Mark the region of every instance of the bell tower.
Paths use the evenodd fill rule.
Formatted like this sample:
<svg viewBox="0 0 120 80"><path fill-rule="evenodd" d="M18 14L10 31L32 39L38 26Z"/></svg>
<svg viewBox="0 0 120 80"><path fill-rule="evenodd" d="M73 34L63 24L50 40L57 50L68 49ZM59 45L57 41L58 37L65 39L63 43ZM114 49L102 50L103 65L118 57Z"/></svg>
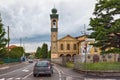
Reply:
<svg viewBox="0 0 120 80"><path fill-rule="evenodd" d="M57 10L58 9L54 8L51 10L52 14L50 14L51 26L51 58L57 58L58 56L57 49L58 49L57 45L58 33L58 21L59 15L57 14Z"/></svg>

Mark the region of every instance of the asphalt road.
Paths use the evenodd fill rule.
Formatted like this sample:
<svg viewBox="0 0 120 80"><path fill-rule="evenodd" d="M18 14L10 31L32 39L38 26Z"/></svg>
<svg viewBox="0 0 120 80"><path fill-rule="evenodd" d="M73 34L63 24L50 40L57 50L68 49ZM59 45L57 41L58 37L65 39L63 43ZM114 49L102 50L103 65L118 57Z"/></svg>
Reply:
<svg viewBox="0 0 120 80"><path fill-rule="evenodd" d="M33 74L33 67L35 63L36 62L32 63L24 62L25 63L21 63L14 65L9 65L2 67L0 67L0 80L106 80L104 79L92 78L84 77L84 75L82 75L76 72L71 69L63 67L60 66L55 64L54 67L54 72L52 76L50 77L46 75L41 75L37 77L34 77ZM120 80L120 79L105 79L108 80Z"/></svg>

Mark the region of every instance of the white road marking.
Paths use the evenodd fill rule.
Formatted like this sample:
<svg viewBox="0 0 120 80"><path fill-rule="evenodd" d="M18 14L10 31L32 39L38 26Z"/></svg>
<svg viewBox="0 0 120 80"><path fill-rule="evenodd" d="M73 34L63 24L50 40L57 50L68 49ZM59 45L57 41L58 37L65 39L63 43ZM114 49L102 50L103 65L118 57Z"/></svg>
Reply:
<svg viewBox="0 0 120 80"><path fill-rule="evenodd" d="M10 68L9 66L4 66L6 67L1 67L0 70L2 70Z"/></svg>
<svg viewBox="0 0 120 80"><path fill-rule="evenodd" d="M21 70L22 68L19 69L17 69L7 73L3 74L0 75L1 76L7 75L14 72ZM25 68L32 65L28 65L28 66L23 67L24 70L24 68L27 69Z"/></svg>
<svg viewBox="0 0 120 80"><path fill-rule="evenodd" d="M59 75L59 80L63 80L61 79L62 77L60 70L56 67L54 67L57 71Z"/></svg>
<svg viewBox="0 0 120 80"><path fill-rule="evenodd" d="M25 79L29 76L33 74L33 72L31 72L31 73L22 78L23 79Z"/></svg>
<svg viewBox="0 0 120 80"><path fill-rule="evenodd" d="M15 80L20 80L22 78L15 78Z"/></svg>
<svg viewBox="0 0 120 80"><path fill-rule="evenodd" d="M9 78L6 80L13 80L13 78Z"/></svg>
<svg viewBox="0 0 120 80"><path fill-rule="evenodd" d="M21 71L25 72L29 72L28 68L26 68Z"/></svg>
<svg viewBox="0 0 120 80"><path fill-rule="evenodd" d="M82 77L78 76L74 76L65 72L61 69L54 66L54 68L58 68L55 70L59 69L57 70L60 71L60 75L61 73L66 75L66 79L68 80L72 80L74 77L79 78L84 78L81 76Z"/></svg>
<svg viewBox="0 0 120 80"><path fill-rule="evenodd" d="M1 78L3 79L0 79L1 80L5 80L5 78Z"/></svg>
<svg viewBox="0 0 120 80"><path fill-rule="evenodd" d="M66 80L72 80L73 78L69 76L66 76Z"/></svg>

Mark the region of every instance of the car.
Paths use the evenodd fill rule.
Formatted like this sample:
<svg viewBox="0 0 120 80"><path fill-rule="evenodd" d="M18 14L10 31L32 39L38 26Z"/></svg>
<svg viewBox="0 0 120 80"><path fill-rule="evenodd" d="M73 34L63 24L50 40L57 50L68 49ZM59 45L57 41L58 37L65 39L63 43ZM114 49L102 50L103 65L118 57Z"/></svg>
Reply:
<svg viewBox="0 0 120 80"><path fill-rule="evenodd" d="M31 59L28 60L29 63L33 63L33 60Z"/></svg>
<svg viewBox="0 0 120 80"><path fill-rule="evenodd" d="M44 61L39 61L35 63L33 71L33 76L36 77L36 76L44 74L47 75L51 76L53 73L53 66L50 61L48 61L42 60Z"/></svg>

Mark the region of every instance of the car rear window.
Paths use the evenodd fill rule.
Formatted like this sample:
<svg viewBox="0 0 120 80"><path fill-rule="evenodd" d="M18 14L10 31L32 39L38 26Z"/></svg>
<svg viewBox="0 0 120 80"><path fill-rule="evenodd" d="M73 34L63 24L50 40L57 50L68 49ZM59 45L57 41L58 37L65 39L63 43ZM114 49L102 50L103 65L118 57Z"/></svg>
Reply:
<svg viewBox="0 0 120 80"><path fill-rule="evenodd" d="M48 66L48 62L39 62L35 65L37 66L44 67Z"/></svg>

